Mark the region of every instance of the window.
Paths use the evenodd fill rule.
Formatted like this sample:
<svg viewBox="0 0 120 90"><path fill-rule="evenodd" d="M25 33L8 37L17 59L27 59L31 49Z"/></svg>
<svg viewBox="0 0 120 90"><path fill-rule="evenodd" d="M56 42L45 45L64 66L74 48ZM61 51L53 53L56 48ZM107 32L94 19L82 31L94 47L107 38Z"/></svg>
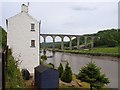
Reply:
<svg viewBox="0 0 120 90"><path fill-rule="evenodd" d="M35 31L35 24L31 24L31 31Z"/></svg>
<svg viewBox="0 0 120 90"><path fill-rule="evenodd" d="M31 40L31 47L35 47L35 40Z"/></svg>

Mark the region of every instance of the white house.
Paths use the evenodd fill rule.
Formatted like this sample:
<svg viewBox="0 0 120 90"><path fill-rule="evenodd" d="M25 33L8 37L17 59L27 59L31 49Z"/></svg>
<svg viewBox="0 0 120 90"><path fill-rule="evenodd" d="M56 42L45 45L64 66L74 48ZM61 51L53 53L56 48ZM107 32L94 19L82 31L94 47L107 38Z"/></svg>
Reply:
<svg viewBox="0 0 120 90"><path fill-rule="evenodd" d="M18 60L18 58L21 62L22 61L20 65L20 69L25 68L27 68L32 74L34 70L34 67L38 66L39 62L39 50L40 34L39 36L40 32L40 22L39 22L35 19L29 15L28 10L28 6L24 4L22 4L21 8L21 12L18 14L14 16L9 18L6 20L7 28L7 43L10 49L11 47L13 54L13 55L16 60Z"/></svg>

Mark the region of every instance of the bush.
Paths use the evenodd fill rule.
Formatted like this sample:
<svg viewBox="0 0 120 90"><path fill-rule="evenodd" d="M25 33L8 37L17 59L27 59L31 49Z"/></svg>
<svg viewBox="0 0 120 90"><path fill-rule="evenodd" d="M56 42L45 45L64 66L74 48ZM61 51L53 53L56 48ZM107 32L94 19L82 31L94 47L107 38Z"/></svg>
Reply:
<svg viewBox="0 0 120 90"><path fill-rule="evenodd" d="M25 80L29 80L30 78L30 74L28 70L26 69L22 69L21 73L22 72L23 79Z"/></svg>
<svg viewBox="0 0 120 90"><path fill-rule="evenodd" d="M49 67L54 68L54 64L50 63L48 65Z"/></svg>
<svg viewBox="0 0 120 90"><path fill-rule="evenodd" d="M118 43L114 40L110 40L107 46L110 47L115 47L117 44Z"/></svg>
<svg viewBox="0 0 120 90"><path fill-rule="evenodd" d="M69 68L69 63L67 62L65 69L62 74L61 79L63 81L67 83L70 83L72 80L72 71L70 66Z"/></svg>
<svg viewBox="0 0 120 90"><path fill-rule="evenodd" d="M6 68L6 72L5 75L6 73L5 79L6 77L6 83L5 88L26 88L27 87L22 77L22 75L19 68L18 67L18 62L16 62L16 61L12 55L12 52L10 48L8 51L7 64L6 62L7 66Z"/></svg>
<svg viewBox="0 0 120 90"><path fill-rule="evenodd" d="M60 78L63 72L63 67L61 63L60 64L58 68L59 73L60 72L59 78Z"/></svg>
<svg viewBox="0 0 120 90"><path fill-rule="evenodd" d="M43 61L47 60L47 56L46 55L42 55L41 58Z"/></svg>

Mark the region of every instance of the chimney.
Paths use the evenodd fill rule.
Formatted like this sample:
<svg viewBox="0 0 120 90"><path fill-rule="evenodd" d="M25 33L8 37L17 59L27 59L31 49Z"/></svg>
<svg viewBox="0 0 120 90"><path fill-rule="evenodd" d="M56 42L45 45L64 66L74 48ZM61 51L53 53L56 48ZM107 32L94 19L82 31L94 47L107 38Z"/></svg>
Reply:
<svg viewBox="0 0 120 90"><path fill-rule="evenodd" d="M21 8L21 12L29 13L28 12L28 6L24 4L22 4Z"/></svg>

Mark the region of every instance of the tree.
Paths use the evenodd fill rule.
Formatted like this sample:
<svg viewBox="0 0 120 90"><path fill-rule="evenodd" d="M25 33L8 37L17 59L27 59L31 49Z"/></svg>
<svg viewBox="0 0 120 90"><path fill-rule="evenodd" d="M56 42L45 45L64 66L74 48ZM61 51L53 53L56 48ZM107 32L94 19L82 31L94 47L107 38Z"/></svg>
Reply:
<svg viewBox="0 0 120 90"><path fill-rule="evenodd" d="M96 47L99 46L105 46L105 45L109 47L112 47L117 46L118 38L119 34L118 36L118 32L117 29L109 29L101 31L100 31L97 33L96 34L97 37L100 37L99 39L97 38L94 40L94 44Z"/></svg>
<svg viewBox="0 0 120 90"><path fill-rule="evenodd" d="M60 64L58 68L58 69L60 73L59 78L60 78L63 72L63 67L61 63Z"/></svg>
<svg viewBox="0 0 120 90"><path fill-rule="evenodd" d="M90 84L90 90L93 90L93 86L95 89L99 89L105 86L106 83L106 86L109 82L110 83L108 78L107 78L105 74L101 74L99 66L98 68L95 63L91 62L86 65L87 66L82 67L80 71L79 70L78 79L85 82L86 82Z"/></svg>
<svg viewBox="0 0 120 90"><path fill-rule="evenodd" d="M67 63L65 69L62 74L61 79L63 81L67 83L70 83L72 80L72 73L71 66L70 68L68 61Z"/></svg>
<svg viewBox="0 0 120 90"><path fill-rule="evenodd" d="M4 49L6 47L7 43L7 33L0 25L0 42L1 44L0 45L3 45L1 46L0 47L1 48L2 47Z"/></svg>

